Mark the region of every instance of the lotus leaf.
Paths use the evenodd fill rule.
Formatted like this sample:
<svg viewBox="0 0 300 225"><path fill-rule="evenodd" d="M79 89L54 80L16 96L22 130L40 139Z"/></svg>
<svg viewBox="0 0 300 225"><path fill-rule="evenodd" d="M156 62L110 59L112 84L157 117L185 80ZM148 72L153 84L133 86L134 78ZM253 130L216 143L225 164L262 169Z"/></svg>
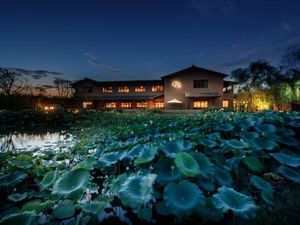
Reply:
<svg viewBox="0 0 300 225"><path fill-rule="evenodd" d="M34 211L38 213L43 211L48 208L49 208L49 207L53 202L49 200L45 201L46 202L42 202L39 200L34 200L29 202L28 202L23 205L22 207L22 211Z"/></svg>
<svg viewBox="0 0 300 225"><path fill-rule="evenodd" d="M152 186L157 176L156 174L150 174L143 176L137 175L128 177L122 186L119 193L119 196L122 202L125 206L130 206L134 208L144 205L150 200L152 199L153 186L152 188Z"/></svg>
<svg viewBox="0 0 300 225"><path fill-rule="evenodd" d="M184 175L189 177L193 177L199 175L200 173L200 168L197 162L189 153L184 152L180 152L176 154L175 159L175 164L179 171Z"/></svg>
<svg viewBox="0 0 300 225"><path fill-rule="evenodd" d="M249 218L254 216L257 209L257 207L253 201L252 198L236 191L232 188L228 188L228 187L223 186L219 188L217 193L213 195L213 202L216 208L222 210L223 212L227 212L228 210L232 210L235 215L245 218Z"/></svg>
<svg viewBox="0 0 300 225"><path fill-rule="evenodd" d="M251 178L250 183L254 186L261 191L261 196L267 203L272 204L273 196L272 197L273 191L273 189L271 184L263 179L255 175L254 174Z"/></svg>
<svg viewBox="0 0 300 225"><path fill-rule="evenodd" d="M278 161L283 164L286 165L293 167L299 167L300 165L300 156L292 152L288 151L280 151L282 152L272 153L268 153L272 156Z"/></svg>
<svg viewBox="0 0 300 225"><path fill-rule="evenodd" d="M47 172L44 176L43 179L39 184L39 185L42 191L43 190L48 188L58 179L59 175L59 172L57 171L51 171Z"/></svg>
<svg viewBox="0 0 300 225"><path fill-rule="evenodd" d="M191 142L189 141L183 140L179 140L181 141L171 142L167 142L162 145L161 150L167 155L165 156L171 157L175 157L175 154L179 152L188 151L190 151L191 150L193 146Z"/></svg>
<svg viewBox="0 0 300 225"><path fill-rule="evenodd" d="M17 225L15 224L22 225L37 225L38 223L38 219L37 215L33 212L23 212L21 213L11 214L3 217L0 221L0 225Z"/></svg>
<svg viewBox="0 0 300 225"><path fill-rule="evenodd" d="M28 195L27 192L22 193L24 194L16 193L12 194L8 196L8 198L10 201L17 202L21 201L27 198Z"/></svg>
<svg viewBox="0 0 300 225"><path fill-rule="evenodd" d="M76 169L72 171L68 171L62 174L62 176L54 183L52 193L55 194L66 197L74 199L78 199L82 196L86 189L89 185L91 180L90 172L84 169Z"/></svg>
<svg viewBox="0 0 300 225"><path fill-rule="evenodd" d="M206 178L210 177L209 176L213 171L213 165L210 161L204 154L200 153L198 153L192 152L191 155L197 162L199 166L199 169L200 175Z"/></svg>
<svg viewBox="0 0 300 225"><path fill-rule="evenodd" d="M19 155L15 158L16 159L11 160L10 164L15 167L22 169L27 169L31 168L33 164L32 162L32 158L30 156L23 154Z"/></svg>
<svg viewBox="0 0 300 225"><path fill-rule="evenodd" d="M172 160L164 157L160 157L160 158L155 167L156 168L155 171L157 174L157 180L160 182L168 182L176 180L180 178L181 176L181 174L177 168L177 167L174 166Z"/></svg>
<svg viewBox="0 0 300 225"><path fill-rule="evenodd" d="M230 187L232 186L233 181L229 171L225 168L222 168L218 166L217 168L216 166L215 174L215 178L220 185L224 185Z"/></svg>
<svg viewBox="0 0 300 225"><path fill-rule="evenodd" d="M54 208L53 213L54 217L58 219L64 219L69 218L73 216L75 212L75 206L73 202L69 200L64 200L64 201L60 203L57 207Z"/></svg>
<svg viewBox="0 0 300 225"><path fill-rule="evenodd" d="M0 177L0 187L4 187L6 186L8 187L12 187L20 183L27 177L27 173L21 172L14 172L7 174Z"/></svg>
<svg viewBox="0 0 300 225"><path fill-rule="evenodd" d="M105 207L107 204L107 202L93 201L94 202L90 202L81 206L82 210L87 213L92 214L100 214L104 211Z"/></svg>
<svg viewBox="0 0 300 225"><path fill-rule="evenodd" d="M179 217L182 217L190 215L194 212L199 205L204 205L205 202L204 197L201 191L196 184L194 184L186 180L182 180L182 181L177 184L178 183L169 183L164 190L164 198L165 204L170 212Z"/></svg>
<svg viewBox="0 0 300 225"><path fill-rule="evenodd" d="M231 124L227 123L225 124L221 124L217 127L222 131L223 131L227 132L232 131L234 128L235 127Z"/></svg>
<svg viewBox="0 0 300 225"><path fill-rule="evenodd" d="M296 183L300 184L300 172L298 171L293 170L284 166L280 166L278 169L278 172L284 175L284 177Z"/></svg>
<svg viewBox="0 0 300 225"><path fill-rule="evenodd" d="M217 144L214 140L206 139L201 139L200 142L201 144L209 148L213 148L217 146Z"/></svg>
<svg viewBox="0 0 300 225"><path fill-rule="evenodd" d="M243 162L250 170L255 172L260 171L262 170L263 166L257 158L253 156L249 156L242 159Z"/></svg>
<svg viewBox="0 0 300 225"><path fill-rule="evenodd" d="M230 140L226 140L225 143L230 147L234 149L243 149L247 147L245 143L237 140L236 139L232 139Z"/></svg>
<svg viewBox="0 0 300 225"><path fill-rule="evenodd" d="M139 155L135 161L134 160L134 164L135 166L149 162L154 159L155 156L157 152L158 148L155 146L151 144L152 145L148 144L150 145L144 145Z"/></svg>
<svg viewBox="0 0 300 225"><path fill-rule="evenodd" d="M117 161L121 160L126 156L126 152L125 151L122 151L118 152L114 152L106 153L100 156L98 160L101 164L102 165L107 167L112 165L113 164L117 163Z"/></svg>

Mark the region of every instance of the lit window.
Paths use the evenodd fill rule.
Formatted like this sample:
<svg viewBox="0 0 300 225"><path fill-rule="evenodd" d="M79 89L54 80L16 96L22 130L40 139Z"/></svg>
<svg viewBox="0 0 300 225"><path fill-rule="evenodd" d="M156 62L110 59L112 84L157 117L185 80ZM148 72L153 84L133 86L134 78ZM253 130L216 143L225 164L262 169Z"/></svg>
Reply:
<svg viewBox="0 0 300 225"><path fill-rule="evenodd" d="M146 90L145 91L145 86L136 86L135 88L135 92L145 92Z"/></svg>
<svg viewBox="0 0 300 225"><path fill-rule="evenodd" d="M163 108L164 106L164 102L155 102L154 105L155 108Z"/></svg>
<svg viewBox="0 0 300 225"><path fill-rule="evenodd" d="M105 108L116 108L116 103L115 102L111 102L109 103L105 103Z"/></svg>
<svg viewBox="0 0 300 225"><path fill-rule="evenodd" d="M131 108L131 102L121 102L120 107L123 108Z"/></svg>
<svg viewBox="0 0 300 225"><path fill-rule="evenodd" d="M229 104L229 101L227 100L223 100L223 104L222 104L224 108L227 108Z"/></svg>
<svg viewBox="0 0 300 225"><path fill-rule="evenodd" d="M111 87L103 87L103 93L112 93L113 92L113 88Z"/></svg>
<svg viewBox="0 0 300 225"><path fill-rule="evenodd" d="M147 102L137 102L137 108L146 108L147 106Z"/></svg>
<svg viewBox="0 0 300 225"><path fill-rule="evenodd" d="M176 80L175 80L173 81L172 81L171 85L173 86L171 87L177 88L181 88L182 87L182 83L180 81Z"/></svg>
<svg viewBox="0 0 300 225"><path fill-rule="evenodd" d="M207 108L208 106L208 101L194 101L193 103L193 107L196 108Z"/></svg>
<svg viewBox="0 0 300 225"><path fill-rule="evenodd" d="M82 102L83 108L87 109L85 108L92 108L93 104L92 102L83 102L83 104Z"/></svg>
<svg viewBox="0 0 300 225"><path fill-rule="evenodd" d="M163 91L163 85L153 85L152 88L152 92L159 92Z"/></svg>
<svg viewBox="0 0 300 225"><path fill-rule="evenodd" d="M118 87L118 92L129 92L129 87L127 86L122 86Z"/></svg>
<svg viewBox="0 0 300 225"><path fill-rule="evenodd" d="M194 88L208 88L208 80L194 80Z"/></svg>

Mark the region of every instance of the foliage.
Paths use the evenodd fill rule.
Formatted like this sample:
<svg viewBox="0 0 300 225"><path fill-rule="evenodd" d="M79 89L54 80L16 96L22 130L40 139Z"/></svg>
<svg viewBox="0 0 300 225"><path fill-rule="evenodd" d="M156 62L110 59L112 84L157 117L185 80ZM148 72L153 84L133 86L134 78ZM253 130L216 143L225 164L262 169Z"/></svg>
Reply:
<svg viewBox="0 0 300 225"><path fill-rule="evenodd" d="M37 150L18 153L6 151L0 152L0 191L4 193L0 197L1 224L9 224L13 221L21 220L28 224L44 223L55 224L66 224L70 223L87 224L112 215L120 214L120 218L126 218L134 224L144 220L152 224L154 218L159 223L166 221L181 221L194 219L204 224L217 221L221 223L234 222L235 217L241 217L251 222L254 216L269 207L273 207L281 201L281 196L293 188L299 189L300 178L299 165L299 133L300 115L296 113L278 113L267 111L260 113L242 113L215 111L196 114L175 115L146 113L137 113L133 116L127 113L86 111L75 116L77 130L72 130L77 136L77 144L68 151L58 150L54 152L50 151Z"/></svg>

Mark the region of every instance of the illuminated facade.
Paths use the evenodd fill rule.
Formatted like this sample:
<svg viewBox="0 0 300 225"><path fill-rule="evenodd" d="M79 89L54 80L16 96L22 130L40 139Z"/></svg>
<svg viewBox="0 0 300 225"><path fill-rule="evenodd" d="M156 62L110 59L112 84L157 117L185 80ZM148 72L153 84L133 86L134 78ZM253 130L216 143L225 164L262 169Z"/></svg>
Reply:
<svg viewBox="0 0 300 225"><path fill-rule="evenodd" d="M148 108L171 109L191 109L220 108L227 108L233 106L233 101L232 82L224 81L226 74L221 73L194 66L163 76L158 80L113 81L97 81L86 78L72 84L75 91L75 98L77 102L81 107L86 108L118 109L143 109Z"/></svg>

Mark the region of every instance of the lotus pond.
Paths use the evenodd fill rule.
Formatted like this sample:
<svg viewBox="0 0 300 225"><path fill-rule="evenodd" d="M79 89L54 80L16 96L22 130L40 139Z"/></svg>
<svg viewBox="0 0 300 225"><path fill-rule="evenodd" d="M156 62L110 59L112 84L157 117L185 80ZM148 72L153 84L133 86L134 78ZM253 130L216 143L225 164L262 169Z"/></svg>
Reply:
<svg viewBox="0 0 300 225"><path fill-rule="evenodd" d="M28 148L23 151L12 151L8 148L0 151L0 224L159 224L184 224L188 223L211 224L300 224L299 212L300 204L300 113L276 113L272 112L254 113L242 113L215 111L189 115L176 115L158 114L149 112L137 113L99 112L87 111L72 116L72 121L65 121L73 126L63 139L67 141L63 144L68 148L61 148L54 144L49 148Z"/></svg>

